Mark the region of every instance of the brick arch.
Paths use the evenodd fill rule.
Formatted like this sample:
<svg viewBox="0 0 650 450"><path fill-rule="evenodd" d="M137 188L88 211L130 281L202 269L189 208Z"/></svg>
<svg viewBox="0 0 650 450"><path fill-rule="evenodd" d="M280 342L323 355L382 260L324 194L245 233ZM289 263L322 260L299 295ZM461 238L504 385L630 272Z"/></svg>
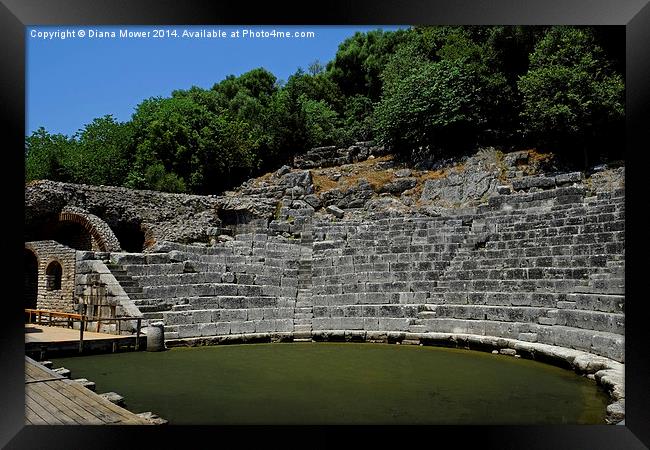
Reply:
<svg viewBox="0 0 650 450"><path fill-rule="evenodd" d="M59 222L65 222L76 223L83 227L90 235L100 251L109 252L117 252L121 251L121 247L119 241L108 224L98 217L79 208L67 207L59 214Z"/></svg>

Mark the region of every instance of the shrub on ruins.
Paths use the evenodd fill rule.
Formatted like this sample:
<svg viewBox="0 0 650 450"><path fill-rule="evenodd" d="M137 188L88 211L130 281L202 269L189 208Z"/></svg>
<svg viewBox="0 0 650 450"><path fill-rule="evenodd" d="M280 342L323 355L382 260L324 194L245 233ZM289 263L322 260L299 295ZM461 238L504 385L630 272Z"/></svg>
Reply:
<svg viewBox="0 0 650 450"><path fill-rule="evenodd" d="M158 191L176 193L181 193L186 192L187 188L184 180L174 173L167 172L163 164L159 162L156 162L146 167L143 177L143 184L149 188Z"/></svg>
<svg viewBox="0 0 650 450"><path fill-rule="evenodd" d="M594 35L590 29L571 27L553 27L544 35L530 55L530 67L527 73L519 79L518 86L523 98L522 116L529 138L538 145L568 153L572 156L583 157L588 165L590 150L598 147L600 143L609 142L608 136L622 137L624 114L624 81L622 76L614 71L601 47L595 43Z"/></svg>

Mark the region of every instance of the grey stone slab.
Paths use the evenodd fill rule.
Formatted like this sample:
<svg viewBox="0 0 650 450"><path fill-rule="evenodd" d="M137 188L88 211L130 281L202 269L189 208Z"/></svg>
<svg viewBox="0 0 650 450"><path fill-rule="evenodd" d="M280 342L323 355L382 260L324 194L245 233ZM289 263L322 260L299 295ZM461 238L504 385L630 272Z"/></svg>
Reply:
<svg viewBox="0 0 650 450"><path fill-rule="evenodd" d="M196 324L210 322L212 321L212 311L210 310L201 310L197 311L193 311L191 312L192 316L192 322Z"/></svg>
<svg viewBox="0 0 650 450"><path fill-rule="evenodd" d="M194 337L200 336L200 332L197 324L187 324L185 325L178 325L178 334L179 338L183 338Z"/></svg>
<svg viewBox="0 0 650 450"><path fill-rule="evenodd" d="M255 321L239 321L237 322L231 322L230 326L230 330L231 334L247 334L255 332Z"/></svg>
<svg viewBox="0 0 650 450"><path fill-rule="evenodd" d="M213 325L215 325L215 335L226 335L230 334L231 326L231 322L217 322Z"/></svg>
<svg viewBox="0 0 650 450"><path fill-rule="evenodd" d="M217 334L217 328L215 323L202 323L198 325L198 330L201 336L213 336Z"/></svg>
<svg viewBox="0 0 650 450"><path fill-rule="evenodd" d="M345 317L341 319L342 328L348 330L362 330L364 325L364 319L356 317Z"/></svg>

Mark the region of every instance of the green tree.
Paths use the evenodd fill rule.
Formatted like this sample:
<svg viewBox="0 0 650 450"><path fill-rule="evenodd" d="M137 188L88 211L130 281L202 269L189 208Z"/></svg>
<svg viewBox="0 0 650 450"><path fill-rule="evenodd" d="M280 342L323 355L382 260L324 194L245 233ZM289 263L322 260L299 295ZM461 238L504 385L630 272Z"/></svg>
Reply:
<svg viewBox="0 0 650 450"><path fill-rule="evenodd" d="M64 135L60 134L51 134L41 127L28 136L25 141L25 176L27 181L46 179L56 181L70 181L70 171L65 162L69 154L73 151L76 146L76 142Z"/></svg>
<svg viewBox="0 0 650 450"><path fill-rule="evenodd" d="M132 142L133 130L130 123L119 123L110 115L95 119L78 131L74 138L76 144L68 154L65 163L70 173L72 182L96 185L110 185L119 186L124 183L132 162L133 149Z"/></svg>
<svg viewBox="0 0 650 450"><path fill-rule="evenodd" d="M550 29L539 42L530 56L530 70L519 79L518 86L523 98L523 108L522 115L528 135L538 145L552 147L570 155L582 154L585 166L589 164L590 150L599 146L599 142L612 142L606 138L612 135L619 141L622 137L622 126L624 118L624 81L621 75L613 71L602 48L595 44L592 32L588 29L558 26Z"/></svg>
<svg viewBox="0 0 650 450"><path fill-rule="evenodd" d="M374 126L373 113L375 105L369 98L362 95L356 95L347 98L343 118L343 139L347 142L351 142L359 140L371 140L374 136L373 132Z"/></svg>
<svg viewBox="0 0 650 450"><path fill-rule="evenodd" d="M374 30L366 33L358 32L340 44L334 59L327 66L327 70L332 80L346 97L352 97L356 95L362 95L374 101L378 100L381 94L382 85L381 74L390 58L397 48L405 39L407 35L407 30L399 30L392 32L386 32L382 30Z"/></svg>
<svg viewBox="0 0 650 450"><path fill-rule="evenodd" d="M344 100L339 90L326 73L321 72L314 76L308 75L299 69L288 79L286 84L274 94L267 111L265 123L267 127L267 152L261 157L265 162L264 167L269 167L268 162L273 161L277 164L289 162L295 154L303 152L312 147L333 144L341 144L343 139L340 117L336 108L340 108Z"/></svg>
<svg viewBox="0 0 650 450"><path fill-rule="evenodd" d="M319 101L308 99L303 96L299 99L304 118L305 136L306 136L305 147L309 148L321 145L335 144L340 143L341 139L340 129L338 115L328 104L321 100Z"/></svg>
<svg viewBox="0 0 650 450"><path fill-rule="evenodd" d="M484 89L477 76L469 66L458 61L441 60L437 62L424 62L414 65L407 76L384 86L384 94L375 111L375 131L379 141L403 156L409 158L415 153L440 154L453 150L458 151L474 144L476 134L485 121L485 115L480 107Z"/></svg>
<svg viewBox="0 0 650 450"><path fill-rule="evenodd" d="M193 193L213 193L231 187L233 183L243 181L255 166L254 149L256 143L248 124L212 102L207 102L217 109L213 110L205 102L216 94L203 92L197 88L189 93L178 92L171 98L153 98L145 101L137 107L133 122L135 129L136 155L134 165L128 180L128 185L143 188L155 188L163 182L175 190L185 187Z"/></svg>

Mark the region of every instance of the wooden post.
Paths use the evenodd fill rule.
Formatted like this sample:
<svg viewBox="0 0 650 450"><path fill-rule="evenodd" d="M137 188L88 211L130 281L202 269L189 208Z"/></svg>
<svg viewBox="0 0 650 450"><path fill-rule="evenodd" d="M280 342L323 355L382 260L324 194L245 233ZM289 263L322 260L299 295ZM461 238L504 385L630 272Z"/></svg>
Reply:
<svg viewBox="0 0 650 450"><path fill-rule="evenodd" d="M137 320L136 343L135 344L135 350L138 351L139 349L139 340L141 328L141 320L139 317Z"/></svg>
<svg viewBox="0 0 650 450"><path fill-rule="evenodd" d="M80 327L80 334L79 349L79 353L82 353L83 351L83 336L85 325L85 321L82 317Z"/></svg>

